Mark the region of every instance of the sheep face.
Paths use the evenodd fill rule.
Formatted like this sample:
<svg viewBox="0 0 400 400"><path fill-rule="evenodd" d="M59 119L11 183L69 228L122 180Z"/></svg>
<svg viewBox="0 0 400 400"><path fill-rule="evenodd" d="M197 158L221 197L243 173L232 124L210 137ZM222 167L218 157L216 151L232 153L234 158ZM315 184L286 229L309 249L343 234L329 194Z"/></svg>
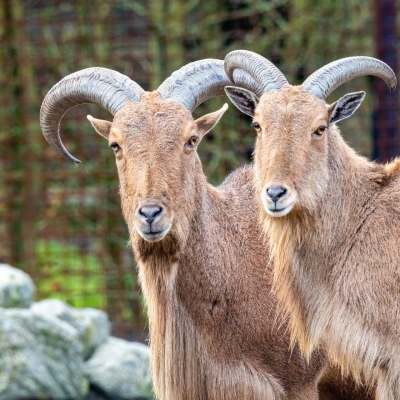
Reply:
<svg viewBox="0 0 400 400"><path fill-rule="evenodd" d="M112 123L88 117L97 132L108 139L108 143L115 155L120 184L120 190L123 213L128 225L133 243L168 241L174 243L182 243L188 231L190 222L196 210L196 205L186 199L195 198L196 186L196 174L202 173L201 165L197 152L197 147L204 134L216 124L227 107L194 121L190 112L174 100L162 100L157 92L150 93L144 92L139 103L129 103L116 114Z"/></svg>
<svg viewBox="0 0 400 400"><path fill-rule="evenodd" d="M255 110L253 125L258 132L255 155L256 173L256 181L263 205L267 213L273 217L280 217L301 208L305 208L311 211L324 193L328 179L327 151L328 153L330 131L329 124L329 108L324 101L319 99L312 94L303 92L301 87L288 86L279 91L272 91L264 94Z"/></svg>

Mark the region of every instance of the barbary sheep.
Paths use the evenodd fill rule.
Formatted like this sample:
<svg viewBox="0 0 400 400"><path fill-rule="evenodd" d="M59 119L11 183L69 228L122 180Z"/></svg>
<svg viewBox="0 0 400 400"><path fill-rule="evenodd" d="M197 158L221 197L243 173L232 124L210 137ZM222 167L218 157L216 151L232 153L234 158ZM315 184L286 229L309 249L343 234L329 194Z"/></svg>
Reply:
<svg viewBox="0 0 400 400"><path fill-rule="evenodd" d="M394 400L400 397L400 159L382 166L358 155L343 141L336 123L352 115L364 99L365 92L350 93L328 106L324 100L335 88L349 80L362 75L374 75L384 79L392 91L396 86L396 75L385 63L370 57L350 57L333 62L316 71L300 86L291 86L280 71L265 58L247 51L237 51L226 55L225 64L227 75L235 82L232 72L238 68L247 72L264 87L260 98L248 90L233 87L225 89L233 102L243 112L253 116L253 125L258 133L255 150L255 184L258 198L264 209L261 218L264 229L270 240L271 254L274 261L274 288L290 319L292 338L297 340L303 353L308 356L317 344L323 343L332 361L340 365L344 372L351 372L357 380L360 376L377 386L376 400Z"/></svg>
<svg viewBox="0 0 400 400"><path fill-rule="evenodd" d="M290 399L294 400L333 399L335 390L344 399L364 399L365 395L354 389L351 382L343 383L337 375L331 382L325 352L315 351L308 364L301 356L297 347L291 352L287 324L277 321L275 297L270 294L272 280L271 269L264 270L269 255L257 223L258 207L254 199L252 166L243 167L231 174L220 187L216 188L207 183L196 149L202 138L220 119L227 107L193 121L191 112L201 103L211 97L224 94L224 88L229 82L225 74L222 60L204 60L189 64L177 71L154 92L145 92L127 77L111 70L100 68L82 70L63 79L50 90L43 103L41 111L41 126L47 141L67 159L77 162L64 148L59 135L59 124L65 112L73 106L84 103L95 103L109 110L114 117L113 123L88 117L96 131L107 139L115 155L119 178L122 209L128 228L148 309L152 368L155 394L161 400L259 400ZM242 72L235 77L251 90L260 90L259 85ZM322 392L319 398L318 383Z"/></svg>

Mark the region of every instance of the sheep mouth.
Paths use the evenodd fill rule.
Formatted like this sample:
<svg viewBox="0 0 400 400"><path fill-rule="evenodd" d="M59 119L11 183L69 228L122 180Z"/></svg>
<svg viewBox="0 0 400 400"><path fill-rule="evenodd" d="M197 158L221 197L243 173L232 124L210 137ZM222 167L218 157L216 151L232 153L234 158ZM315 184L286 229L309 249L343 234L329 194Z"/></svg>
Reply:
<svg viewBox="0 0 400 400"><path fill-rule="evenodd" d="M289 204L291 205L281 208L276 208L265 207L266 210L269 215L275 217L280 217L286 215L290 212L293 207L293 204Z"/></svg>
<svg viewBox="0 0 400 400"><path fill-rule="evenodd" d="M271 201L265 194L265 189L262 196L262 202L265 210L268 215L274 217L282 217L288 214L293 208L296 203L297 199L297 192L293 190L290 191L290 194L283 199L279 201L275 202Z"/></svg>
<svg viewBox="0 0 400 400"><path fill-rule="evenodd" d="M170 225L165 228L165 229L157 231L150 231L144 232L138 228L138 232L141 237L145 240L149 242L153 242L160 241L167 235L171 227L171 225Z"/></svg>

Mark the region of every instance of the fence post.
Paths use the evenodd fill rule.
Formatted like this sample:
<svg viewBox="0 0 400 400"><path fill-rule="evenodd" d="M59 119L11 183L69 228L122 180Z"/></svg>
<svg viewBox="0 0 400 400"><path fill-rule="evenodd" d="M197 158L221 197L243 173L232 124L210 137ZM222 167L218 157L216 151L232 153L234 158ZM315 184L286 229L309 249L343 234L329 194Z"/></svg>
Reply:
<svg viewBox="0 0 400 400"><path fill-rule="evenodd" d="M374 157L381 162L389 161L394 157L400 155L400 149L399 114L398 88L394 93L390 93L386 84L380 79L375 79L373 87L373 121ZM397 75L396 32L396 0L375 0L375 32L376 54L379 59L387 63L394 71Z"/></svg>

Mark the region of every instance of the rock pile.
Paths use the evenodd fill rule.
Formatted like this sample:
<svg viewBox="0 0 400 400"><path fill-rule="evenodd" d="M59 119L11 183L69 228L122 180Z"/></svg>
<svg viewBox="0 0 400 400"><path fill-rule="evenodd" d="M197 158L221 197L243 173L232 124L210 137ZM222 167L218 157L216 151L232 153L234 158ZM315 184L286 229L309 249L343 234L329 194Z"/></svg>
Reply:
<svg viewBox="0 0 400 400"><path fill-rule="evenodd" d="M51 299L33 303L35 288L30 277L23 272L7 265L0 263L0 400L67 399L81 400L86 399L94 400L113 399L140 400L152 398L152 388L149 369L149 348L144 345L110 337L110 324L107 314L102 311L88 308L84 309L75 309L59 300Z"/></svg>

